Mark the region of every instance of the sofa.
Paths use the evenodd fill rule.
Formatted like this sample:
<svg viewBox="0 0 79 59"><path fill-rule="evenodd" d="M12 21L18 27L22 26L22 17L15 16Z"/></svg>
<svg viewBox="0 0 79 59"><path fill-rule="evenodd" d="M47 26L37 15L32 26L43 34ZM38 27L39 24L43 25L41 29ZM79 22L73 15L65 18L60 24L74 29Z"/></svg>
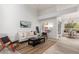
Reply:
<svg viewBox="0 0 79 59"><path fill-rule="evenodd" d="M33 37L37 37L39 35L34 35L34 32L26 32L20 31L17 33L18 39L18 41L20 42L27 41L29 38Z"/></svg>

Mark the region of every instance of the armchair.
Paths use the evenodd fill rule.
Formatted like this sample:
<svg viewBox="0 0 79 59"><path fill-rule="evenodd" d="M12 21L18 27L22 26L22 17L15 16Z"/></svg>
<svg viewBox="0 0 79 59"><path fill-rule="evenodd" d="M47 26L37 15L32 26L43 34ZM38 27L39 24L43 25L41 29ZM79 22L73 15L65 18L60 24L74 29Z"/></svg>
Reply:
<svg viewBox="0 0 79 59"><path fill-rule="evenodd" d="M1 51L6 47L10 46L10 47L14 53L15 51L15 49L13 45L8 36L6 36L1 38L0 37L0 41L2 48L0 50Z"/></svg>

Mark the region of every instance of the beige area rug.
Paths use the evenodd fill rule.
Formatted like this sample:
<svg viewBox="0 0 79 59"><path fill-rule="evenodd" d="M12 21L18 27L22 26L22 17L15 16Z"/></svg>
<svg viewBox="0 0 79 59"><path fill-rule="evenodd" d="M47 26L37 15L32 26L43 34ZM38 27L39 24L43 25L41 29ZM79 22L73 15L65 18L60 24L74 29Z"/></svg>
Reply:
<svg viewBox="0 0 79 59"><path fill-rule="evenodd" d="M33 47L30 45L29 45L26 43L19 44L18 48L17 46L16 49L19 53L26 54L41 54L50 47L56 43L56 41L52 41L48 40L44 43L38 44L37 46Z"/></svg>
<svg viewBox="0 0 79 59"><path fill-rule="evenodd" d="M1 52L0 50L0 54L21 54L17 51L14 52L7 48L3 49Z"/></svg>

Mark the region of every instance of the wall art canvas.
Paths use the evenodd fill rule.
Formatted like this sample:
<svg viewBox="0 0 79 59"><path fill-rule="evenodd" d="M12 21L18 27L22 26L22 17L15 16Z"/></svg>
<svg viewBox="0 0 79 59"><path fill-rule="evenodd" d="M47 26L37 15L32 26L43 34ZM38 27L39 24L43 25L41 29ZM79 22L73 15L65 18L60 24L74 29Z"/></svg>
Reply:
<svg viewBox="0 0 79 59"><path fill-rule="evenodd" d="M23 28L31 28L31 22L29 21L20 21L20 27Z"/></svg>

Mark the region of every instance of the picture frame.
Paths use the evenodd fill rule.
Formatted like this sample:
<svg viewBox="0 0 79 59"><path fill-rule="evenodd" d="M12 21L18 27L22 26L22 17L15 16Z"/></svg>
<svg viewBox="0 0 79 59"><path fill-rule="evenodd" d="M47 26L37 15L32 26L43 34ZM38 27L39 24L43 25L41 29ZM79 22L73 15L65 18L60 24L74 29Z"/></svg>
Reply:
<svg viewBox="0 0 79 59"><path fill-rule="evenodd" d="M20 23L20 27L23 28L31 28L31 23L32 22L28 21L21 20Z"/></svg>

